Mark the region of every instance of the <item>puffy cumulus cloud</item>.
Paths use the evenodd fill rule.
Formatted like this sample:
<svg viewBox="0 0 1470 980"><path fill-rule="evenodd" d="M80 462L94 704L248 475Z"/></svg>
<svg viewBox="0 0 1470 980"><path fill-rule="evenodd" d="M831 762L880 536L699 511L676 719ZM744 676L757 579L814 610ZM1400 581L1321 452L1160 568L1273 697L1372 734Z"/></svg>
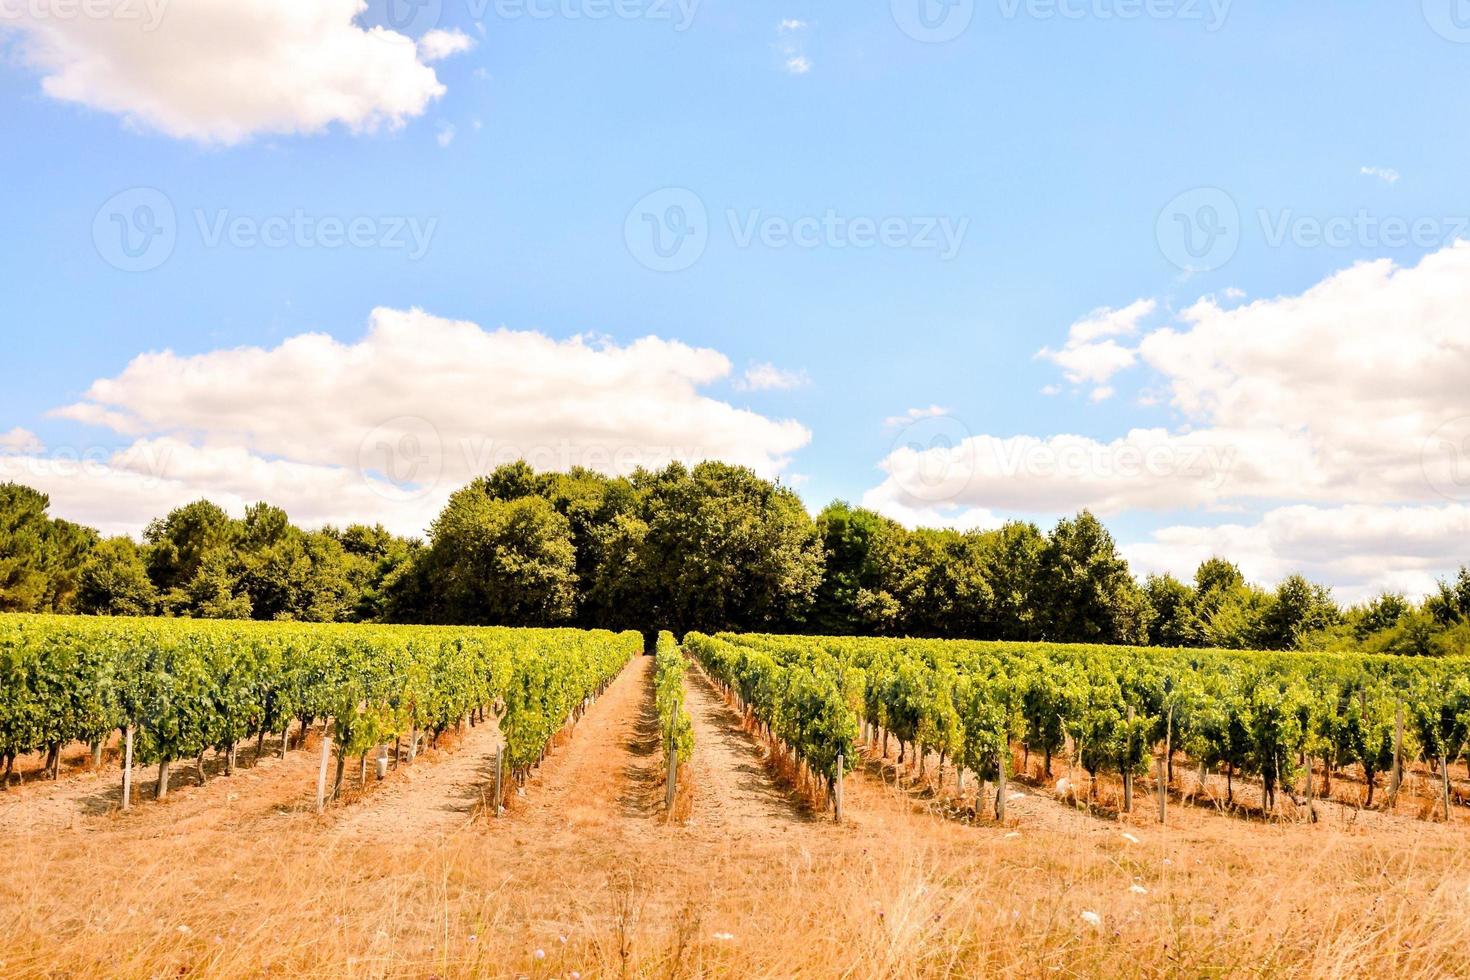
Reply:
<svg viewBox="0 0 1470 980"><path fill-rule="evenodd" d="M1345 501L1425 499L1434 494L1420 467L1427 443L1436 432L1470 413L1465 379L1470 376L1470 335L1463 312L1470 307L1470 244L1460 243L1427 257L1415 268L1401 268L1386 260L1360 264L1326 279L1299 296L1259 301L1227 310L1208 298L1182 312L1180 323L1145 336L1139 347L1140 358L1162 376L1174 407L1205 424L1251 432L1287 429L1310 434L1318 463L1330 483L1312 495Z"/></svg>
<svg viewBox="0 0 1470 980"><path fill-rule="evenodd" d="M357 468L263 458L237 446L202 447L174 437L138 440L120 450L62 446L0 456L0 481L18 481L50 495L53 515L98 528L102 533L139 535L149 520L185 503L206 496L238 517L248 504L264 499L286 509L294 521L309 526L380 520L399 533L421 535L444 498L434 493L405 493L402 486Z"/></svg>
<svg viewBox="0 0 1470 980"><path fill-rule="evenodd" d="M1224 555L1238 563L1249 578L1273 583L1296 571L1334 586L1339 601L1359 602L1389 590L1417 596L1433 590L1436 579L1466 560L1464 542L1470 539L1470 506L1454 504L1444 506L1391 507L1364 505L1329 507L1294 505L1268 510L1258 521L1210 526L1171 525L1154 532L1148 540L1123 546L1135 572L1170 572L1187 579L1200 562L1213 555Z"/></svg>
<svg viewBox="0 0 1470 980"><path fill-rule="evenodd" d="M1136 334L1141 321L1157 310L1157 301L1150 299L1141 299L1121 309L1098 308L1070 327L1065 345L1059 351L1044 347L1036 356L1059 365L1068 381L1075 385L1089 383L1100 386L1093 391L1093 401L1104 400L1114 392L1104 384L1118 373L1133 366L1137 359L1136 351L1119 343L1115 338Z"/></svg>
<svg viewBox="0 0 1470 980"><path fill-rule="evenodd" d="M0 432L0 453L13 452L11 453L34 452L43 448L41 442L35 434L23 428L16 427L4 432Z"/></svg>
<svg viewBox="0 0 1470 980"><path fill-rule="evenodd" d="M1281 479L1255 470L1249 460L1241 460L1229 438L1208 432L1177 436L1163 429L1138 429L1108 443L1077 435L998 437L986 435L938 441L932 446L898 445L880 464L888 478L863 499L868 506L887 506L897 520L897 505L913 508L994 508L1013 513L1052 514L1088 507L1103 515L1137 508L1168 509L1180 506L1208 506L1218 500L1232 481L1271 482L1282 489L1290 486L1290 474Z"/></svg>
<svg viewBox="0 0 1470 980"><path fill-rule="evenodd" d="M1071 326L1068 341L1069 345L1090 343L1106 337L1135 335L1142 320L1156 311L1158 301L1151 299L1140 299L1122 309L1099 308Z"/></svg>
<svg viewBox="0 0 1470 980"><path fill-rule="evenodd" d="M1111 338L1097 343L1090 343L1064 347L1060 350L1043 349L1038 356L1051 361L1061 367L1067 380L1073 384L1090 383L1100 385L1109 380L1116 374L1134 365L1137 359L1136 351L1126 347Z"/></svg>
<svg viewBox="0 0 1470 980"><path fill-rule="evenodd" d="M434 29L425 33L419 40L417 46L420 59L426 63L432 63L471 50L476 44L471 37L459 30Z"/></svg>
<svg viewBox="0 0 1470 980"><path fill-rule="evenodd" d="M91 463L70 478L47 479L47 458L11 456L10 466L32 469L63 515L114 515L100 522L134 529L178 500L207 495L226 503L270 499L305 523L378 519L403 532L419 533L452 490L501 463L524 457L543 470L581 465L616 475L677 460L723 459L775 477L811 435L796 421L774 420L701 394L700 388L729 376L732 365L722 353L651 337L620 346L579 336L560 341L535 332L485 328L416 311L377 309L363 338L347 344L324 334L300 334L273 348L238 348L184 356L168 351L139 355L119 375L94 382L81 400L54 413L134 437L129 448ZM157 493L132 493L143 482Z"/></svg>
<svg viewBox="0 0 1470 980"><path fill-rule="evenodd" d="M1113 440L1041 435L968 435L941 446L896 448L882 463L887 478L870 496L893 509L942 506L963 512L978 508L1053 514L1089 507L1105 514L1131 511L1232 510L1249 515L1237 525L1172 529L1147 547L1190 546L1258 556L1261 575L1275 574L1294 561L1313 568L1310 542L1288 536L1290 521L1317 528L1314 514L1329 515L1322 527L1345 541L1344 550L1320 568L1339 569L1348 585L1375 569L1418 587L1453 548L1441 549L1416 565L1392 552L1415 527L1402 508L1422 508L1426 520L1455 520L1458 505L1470 499L1470 335L1463 312L1470 307L1470 245L1460 242L1405 268L1386 260L1354 265L1297 294L1227 307L1207 296L1130 344L1123 342L1155 308L1144 301L1119 311L1098 311L1073 326L1062 350L1041 352L1073 383L1090 382L1106 394L1116 373L1133 366L1150 373L1144 409L1167 407L1186 423L1175 429L1141 428ZM1396 514L1387 524L1375 519L1376 536L1359 533L1370 514ZM937 470L950 472L937 489L922 477ZM1352 530L1332 527L1333 520L1358 522Z"/></svg>
<svg viewBox="0 0 1470 980"><path fill-rule="evenodd" d="M433 31L420 42L382 28L365 28L355 20L367 6L360 0L90 0L90 15L59 16L48 5L14 4L0 26L23 32L23 57L41 73L43 90L51 97L110 112L178 138L230 144L257 134L313 133L337 123L359 132L397 125L421 113L446 90L426 63L467 48L452 32Z"/></svg>

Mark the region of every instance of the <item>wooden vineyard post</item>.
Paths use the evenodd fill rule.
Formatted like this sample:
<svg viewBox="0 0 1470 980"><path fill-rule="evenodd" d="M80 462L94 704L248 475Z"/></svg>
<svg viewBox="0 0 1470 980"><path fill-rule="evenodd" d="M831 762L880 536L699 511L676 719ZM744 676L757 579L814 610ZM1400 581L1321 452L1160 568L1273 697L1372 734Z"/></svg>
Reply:
<svg viewBox="0 0 1470 980"><path fill-rule="evenodd" d="M324 812L325 806L327 773L330 755L331 741L330 736L323 734L322 739L322 750L317 783L316 798L316 810L319 814Z"/></svg>
<svg viewBox="0 0 1470 980"><path fill-rule="evenodd" d="M1404 724L1404 709L1401 702L1396 707L1393 759L1388 796L1388 806L1390 810L1395 806L1401 786L1403 771L1403 751L1402 747Z"/></svg>
<svg viewBox="0 0 1470 980"><path fill-rule="evenodd" d="M997 822L1004 823L1007 786L1008 768L1010 748L1007 738L1002 736L998 763L997 790L995 813Z"/></svg>
<svg viewBox="0 0 1470 980"><path fill-rule="evenodd" d="M503 744L498 744L496 750L492 803L495 817L499 818L502 808L503 778L504 767L503 754Z"/></svg>
<svg viewBox="0 0 1470 980"><path fill-rule="evenodd" d="M844 758L843 754L838 754L836 761L836 770L834 788L834 822L841 823L843 816L843 794Z"/></svg>
<svg viewBox="0 0 1470 980"><path fill-rule="evenodd" d="M1303 756L1306 779L1306 800L1309 816L1315 821L1314 794L1313 763L1310 753L1304 752Z"/></svg>
<svg viewBox="0 0 1470 980"><path fill-rule="evenodd" d="M131 802L134 730L132 724L125 727L122 793L121 809L126 810L130 809Z"/></svg>
<svg viewBox="0 0 1470 980"><path fill-rule="evenodd" d="M1157 770L1159 817L1160 824L1166 824L1168 791L1167 778L1167 764L1164 758L1160 757L1157 761Z"/></svg>
<svg viewBox="0 0 1470 980"><path fill-rule="evenodd" d="M670 729L668 733L669 756L666 783L666 791L665 808L671 820L672 818L677 788L677 774L678 762L677 745L675 739L674 722L671 722Z"/></svg>
<svg viewBox="0 0 1470 980"><path fill-rule="evenodd" d="M1447 756L1441 755L1441 771L1444 819L1448 822L1451 818L1451 786L1449 776L1449 760Z"/></svg>

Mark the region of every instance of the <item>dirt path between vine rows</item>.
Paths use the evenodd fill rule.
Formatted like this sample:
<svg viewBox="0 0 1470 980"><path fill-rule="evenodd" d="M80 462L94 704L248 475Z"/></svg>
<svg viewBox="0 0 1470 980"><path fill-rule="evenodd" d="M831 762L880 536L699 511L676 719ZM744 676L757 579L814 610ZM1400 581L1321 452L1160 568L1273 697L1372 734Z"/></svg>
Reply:
<svg viewBox="0 0 1470 980"><path fill-rule="evenodd" d="M496 722L492 720L465 729L452 749L428 764L400 762L383 785L371 788L373 760L370 753L369 792L342 811L333 828L334 836L367 842L450 833L464 828L487 802L493 786L496 751L502 740ZM355 762L348 760L349 779Z"/></svg>
<svg viewBox="0 0 1470 980"><path fill-rule="evenodd" d="M119 812L122 798L122 774L116 744L109 747L102 769L93 771L88 753L72 751L58 781L33 776L21 785L14 784L0 793L0 828L28 832L46 832L65 828L82 829L90 820ZM307 785L316 766L314 753L294 750L283 760L278 757L280 742L278 737L265 740L263 756L257 761L255 741L240 745L235 774L224 779L224 760L211 752L204 761L209 783L200 787L196 760L180 760L171 764L168 807L184 807L191 810L224 799L230 802L240 799L269 799L273 805L294 788L300 792L303 802L315 786ZM141 819L154 803L158 767L136 765L132 775L134 809L130 819ZM203 798L190 800L203 790Z"/></svg>
<svg viewBox="0 0 1470 980"><path fill-rule="evenodd" d="M737 835L748 840L788 836L793 830L813 822L813 815L806 813L800 803L773 782L759 746L742 730L738 713L726 704L697 666L686 677L686 706L692 720L696 748L690 766L693 802L686 828L692 832L724 839Z"/></svg>

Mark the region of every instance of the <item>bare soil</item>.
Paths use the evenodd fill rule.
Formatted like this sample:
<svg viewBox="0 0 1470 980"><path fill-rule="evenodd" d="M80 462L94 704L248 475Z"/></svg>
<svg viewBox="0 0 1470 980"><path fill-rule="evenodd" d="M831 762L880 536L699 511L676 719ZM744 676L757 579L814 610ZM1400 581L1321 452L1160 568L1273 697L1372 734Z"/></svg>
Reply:
<svg viewBox="0 0 1470 980"><path fill-rule="evenodd" d="M469 729L378 783L373 778L319 817L312 807L318 756L313 745L253 766L199 788L184 765L169 799L116 812L117 769L95 776L77 771L0 794L6 870L0 877L0 977L162 976L657 977L1184 976L1465 975L1470 972L1470 823L1460 813L1450 825L1416 819L1410 810L1308 823L1241 819L1207 804L1175 805L1164 828L1152 821L1143 788L1138 813L1117 817L1108 785L1091 811L1057 799L1048 780L1012 781L1004 826L973 812L973 781L957 796L951 767L942 789L895 772L893 759L863 759L847 782L844 824L774 778L764 749L696 670L685 681L697 746L685 773L685 819L669 822L663 812L663 764L652 703L651 658L637 658L569 732L498 818L482 805L498 733L492 724Z"/></svg>

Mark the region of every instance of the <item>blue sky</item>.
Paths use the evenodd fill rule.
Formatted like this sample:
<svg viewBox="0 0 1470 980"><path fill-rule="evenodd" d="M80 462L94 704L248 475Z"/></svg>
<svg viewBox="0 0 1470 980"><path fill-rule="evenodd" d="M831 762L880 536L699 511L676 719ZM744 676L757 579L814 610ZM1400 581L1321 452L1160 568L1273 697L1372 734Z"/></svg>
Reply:
<svg viewBox="0 0 1470 980"><path fill-rule="evenodd" d="M1421 589L1458 560L1448 549L1392 548L1379 533L1348 550L1321 540L1295 546L1261 530L1272 510L1303 506L1330 527L1352 506L1373 509L1363 520L1433 520L1441 539L1466 526L1459 491L1417 493L1400 474L1375 485L1364 466L1407 467L1431 433L1470 411L1447 387L1435 404L1381 408L1414 416L1397 461L1332 442L1330 403L1283 410L1285 429L1308 430L1313 453L1358 452L1349 479L1317 471L1310 490L1281 486L1113 494L1086 480L1071 493L995 494L970 486L916 501L883 465L897 446L925 452L964 438L1075 435L1107 445L1135 429L1223 433L1252 460L1262 425L1208 406L1271 395L1253 389L1264 348L1221 355L1237 373L1226 389L1180 373L1236 328L1266 337L1299 329L1302 301L1231 318L1238 306L1300 296L1358 262L1389 259L1400 270L1448 255L1470 205L1463 174L1470 134L1453 122L1470 59L1446 4L1319 3L1067 2L984 0L947 9L969 25L943 44L914 39L909 0L862 5L706 0L687 7L627 3L633 17L594 17L598 0L543 0L532 18L521 3L448 0L403 28L416 41L431 27L470 49L419 59L407 99L360 121L313 117L292 102L322 77L290 58L257 83L248 59L235 87L275 86L288 109L270 113L191 77L243 58L225 32L166 76L90 91L57 40L81 37L118 72L116 50L180 50L217 0L173 0L149 39L133 24L68 24L33 10L0 25L5 213L5 373L0 418L17 454L127 445L169 433L211 451L251 445L268 462L293 457L250 433L248 401L215 427L151 414L147 425L98 424L97 412L57 416L148 351L207 356L318 331L348 345L362 340L378 307L565 339L588 333L619 349L649 335L724 354L729 375L697 384L700 395L767 420L799 422L810 441L771 465L815 506L837 496L885 504L898 516L981 524L1016 515L1048 522L1080 505L1097 506L1141 565L1187 569L1202 549L1238 545L1264 578L1301 566L1352 595L1381 586ZM1193 325L1194 352L1170 363L1142 355L1076 382L1041 350L1059 351L1090 312L1152 299L1153 307L1114 333L1129 350L1204 296L1216 296L1219 325ZM93 232L109 201L138 187L160 191L175 215L173 252L146 272L114 268ZM1217 188L1185 204L1226 200L1238 210L1222 267L1182 270L1168 206L1195 188ZM635 206L652 193L654 221L673 220L667 203L697 201L705 246L685 269L652 271ZM292 232L283 248L210 237L210 229L239 218L247 231L296 215L318 234L322 221L371 219L364 246L327 248ZM859 247L824 229L809 247L740 240L753 221L778 243L783 225L830 214L843 222L891 223L894 244ZM70 494L82 516L123 530L136 521L83 492L81 475L48 485L63 514ZM1378 284L1390 313L1343 329L1382 339L1415 302ZM1274 391L1289 391L1308 346L1271 353ZM1316 244L1311 223L1360 216L1338 245ZM885 420L934 405L949 422L911 430ZM1411 242L1397 241L1384 219L1433 222ZM384 22L377 7L334 26L349 33ZM1424 340L1442 352L1458 328L1453 317ZM757 364L775 367L764 387L740 381ZM423 98L423 72L431 70L443 94ZM1271 230L1289 218L1299 223L1278 243ZM922 0L941 26L947 8ZM428 236L417 256L408 228ZM1195 529L1161 542L1165 527Z"/></svg>

